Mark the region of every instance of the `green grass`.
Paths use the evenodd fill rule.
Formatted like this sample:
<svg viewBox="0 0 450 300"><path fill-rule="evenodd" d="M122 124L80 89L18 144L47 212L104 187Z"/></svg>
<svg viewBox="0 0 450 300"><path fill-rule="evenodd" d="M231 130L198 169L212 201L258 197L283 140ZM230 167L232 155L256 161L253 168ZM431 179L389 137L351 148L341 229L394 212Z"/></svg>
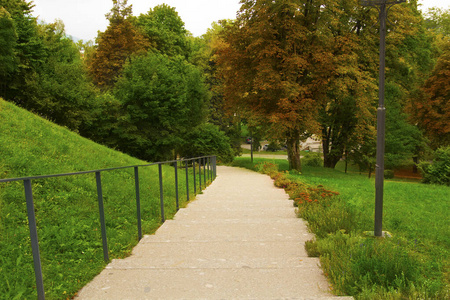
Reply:
<svg viewBox="0 0 450 300"><path fill-rule="evenodd" d="M42 179L32 181L33 192L46 295L47 299L71 298L82 287L104 268L102 245L99 220L95 174L88 174L68 177ZM133 165L142 165L147 163L94 143L71 132L0 99L0 178L10 178L82 171ZM0 299L31 299L36 298L35 282L23 185L22 181L10 183L0 183ZM138 242L134 180L134 169L128 169L102 173L102 178L106 223L110 258L126 257ZM140 168L140 181L142 224L144 234L151 234L160 226L159 187L157 166ZM170 166L163 166L165 210L166 218L171 218L175 212L174 169ZM186 205L185 170L179 171L179 187L181 206ZM190 199L194 199L193 190L193 182L190 178Z"/></svg>
<svg viewBox="0 0 450 300"><path fill-rule="evenodd" d="M373 231L375 194L374 179L369 179L366 174L350 173L318 167L303 167L301 175L295 175L293 171L287 177L294 181L300 181L313 186L322 185L326 188L340 193L339 197L332 201L324 201L319 204L301 208L299 213L307 219L318 240L307 244L310 251L320 255L323 268L336 292L352 295L359 299L449 299L450 238L449 213L450 195L450 188L446 186L427 185L416 182L389 180L385 180L384 201L383 230L391 232L395 238L382 240L364 237L363 231ZM268 161L278 164L281 171L287 170L289 164L284 160L255 159L253 164L246 158L237 158L234 164L255 170L255 164Z"/></svg>

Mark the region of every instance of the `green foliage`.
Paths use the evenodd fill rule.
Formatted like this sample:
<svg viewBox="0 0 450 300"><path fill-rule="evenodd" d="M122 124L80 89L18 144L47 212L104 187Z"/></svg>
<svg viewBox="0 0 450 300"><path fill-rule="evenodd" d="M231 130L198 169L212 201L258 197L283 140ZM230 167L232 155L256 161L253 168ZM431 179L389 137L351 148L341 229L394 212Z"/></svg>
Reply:
<svg viewBox="0 0 450 300"><path fill-rule="evenodd" d="M307 152L309 153L304 154L302 160L302 165L305 166L318 167L322 167L323 165L323 160L320 153L311 152Z"/></svg>
<svg viewBox="0 0 450 300"><path fill-rule="evenodd" d="M36 89L38 85L36 82L36 76L37 70L42 64L48 54L44 51L42 38L39 34L39 27L36 22L36 19L31 16L32 3L21 0L1 0L0 5L10 14L15 30L17 38L13 50L15 55L14 59L18 67L5 78L2 78L2 85L0 89L0 97L3 97L9 101L13 101L22 106L27 107L30 96L36 93Z"/></svg>
<svg viewBox="0 0 450 300"><path fill-rule="evenodd" d="M165 55L150 52L148 55L134 58L125 68L122 76L117 83L115 91L116 98L121 101L125 115L118 128L119 143L118 148L132 155L151 161L160 161L173 157L173 150L179 146L188 130L197 126L204 120L204 105L209 97L200 72L196 67L188 63L181 57L170 58Z"/></svg>
<svg viewBox="0 0 450 300"><path fill-rule="evenodd" d="M152 43L156 50L163 54L174 57L180 55L187 59L190 54L190 43L188 39L188 32L185 28L184 23L174 8L169 6L166 4L162 4L150 9L146 14L142 14L137 18L136 23L148 40Z"/></svg>
<svg viewBox="0 0 450 300"><path fill-rule="evenodd" d="M204 124L195 128L187 133L183 143L178 152L183 157L189 158L190 157L197 157L211 155L216 155L219 161L223 163L231 163L233 160L233 154L228 137L214 125L208 124Z"/></svg>
<svg viewBox="0 0 450 300"><path fill-rule="evenodd" d="M394 171L392 170L384 170L384 178L387 179L393 179L394 177Z"/></svg>
<svg viewBox="0 0 450 300"><path fill-rule="evenodd" d="M417 127L409 123L401 105L400 100L403 96L400 87L392 83L388 83L386 86L386 130L385 137L386 141L385 154L385 167L388 169L393 169L404 164L405 160L411 158L423 144L424 140L420 131Z"/></svg>
<svg viewBox="0 0 450 300"><path fill-rule="evenodd" d="M423 182L426 183L438 184L450 186L450 146L448 147L442 147L436 150L434 154L434 158L433 163L423 162L419 165L419 169L420 169L423 175Z"/></svg>
<svg viewBox="0 0 450 300"><path fill-rule="evenodd" d="M95 177L93 173L92 174L37 180L32 181L33 192L46 295L50 299L63 299L70 298L104 268L102 245L100 231ZM0 99L0 178L4 178L73 172L133 165L140 165L148 163L99 145L23 110ZM22 182L0 183L0 299L36 299L35 281L27 221L27 215ZM134 173L132 169L127 169L102 173L102 180L109 252L111 258L121 258L128 255L133 247L138 241L137 235ZM158 171L156 166L139 169L141 179L142 215L143 234L151 234L160 225ZM163 166L165 211L167 219L175 214L174 168L169 166ZM180 205L184 206L186 197L184 180L179 180ZM184 178L185 170L180 168L179 178Z"/></svg>
<svg viewBox="0 0 450 300"><path fill-rule="evenodd" d="M4 8L0 6L0 79L3 81L6 76L11 73L17 68L15 55L14 50L16 45L17 39L17 34L15 28L14 23L8 11Z"/></svg>
<svg viewBox="0 0 450 300"><path fill-rule="evenodd" d="M288 177L291 183L286 190L297 203L299 214L308 221L309 227L318 239L306 244L310 256L320 256L322 268L328 277L335 293L351 295L359 299L448 299L448 271L450 247L450 233L447 224L448 199L450 199L450 189L444 186L424 185L416 183L387 181L385 185L384 218L384 229L392 232L394 238L384 239L363 236L363 232L373 227L374 181L356 174L348 174L335 170L305 166L301 175L290 173ZM289 168L286 160L273 160L255 159L258 166L270 166L270 170L277 170L279 162L281 171ZM233 164L255 169L248 158L236 158ZM310 188L322 184L334 190L338 190L340 195L321 197L322 193L329 194L323 187Z"/></svg>

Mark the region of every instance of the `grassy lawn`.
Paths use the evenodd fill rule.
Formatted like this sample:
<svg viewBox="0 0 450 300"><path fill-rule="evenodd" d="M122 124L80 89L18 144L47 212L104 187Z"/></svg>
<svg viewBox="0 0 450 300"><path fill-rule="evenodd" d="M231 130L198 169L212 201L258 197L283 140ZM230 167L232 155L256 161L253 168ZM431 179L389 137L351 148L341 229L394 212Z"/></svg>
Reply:
<svg viewBox="0 0 450 300"><path fill-rule="evenodd" d="M448 299L450 256L450 228L449 224L450 188L446 186L427 185L412 181L385 180L383 230L391 232L394 237L381 242L372 238L363 238L363 231L373 231L375 194L374 179L369 179L367 174L360 175L356 172L347 174L339 170L310 167L303 167L302 174L288 174L286 178L306 183L314 187L321 184L327 189L339 192L339 209L345 210L345 215L352 219L351 226L346 224L346 220L340 220L342 227L336 227L334 232L327 232L315 242L313 248L317 248L324 268L336 292L353 295L359 299ZM264 161L268 161L278 164L280 171L288 170L288 163L284 160L254 159L253 165L248 158L236 158L235 165L255 169L255 165ZM323 207L327 214L317 210L299 209L312 219L323 213L324 218L323 223L331 224L336 216L328 207ZM379 274L371 274L374 269L381 273L385 272L385 277L392 276L391 282L383 283L386 278L377 283L375 279ZM373 251L360 252L368 243ZM381 267L374 258L387 263ZM388 269L396 265L400 265L397 271ZM350 228L346 233L340 228ZM316 234L323 235L319 228ZM356 278L350 274L359 274ZM333 256L341 261L339 264ZM336 204L327 203L331 207ZM311 215L312 210L316 216Z"/></svg>
<svg viewBox="0 0 450 300"><path fill-rule="evenodd" d="M96 188L95 173L75 176L34 180L32 183L45 289L47 299L61 299L70 298L105 267L103 256ZM143 165L147 163L94 143L0 99L0 178L9 178L73 172L125 166ZM23 185L22 181L10 183L0 183L0 299L36 299L35 282ZM138 241L136 213L136 201L133 168L102 173L102 180L108 243L110 258L118 258L127 256ZM139 169L143 234L152 234L161 223L159 189L158 166ZM168 165L163 167L165 211L166 218L170 218L176 213L174 182L174 168ZM186 203L185 169L179 169L179 195L182 208ZM190 199L194 199L192 173L191 169L190 186Z"/></svg>

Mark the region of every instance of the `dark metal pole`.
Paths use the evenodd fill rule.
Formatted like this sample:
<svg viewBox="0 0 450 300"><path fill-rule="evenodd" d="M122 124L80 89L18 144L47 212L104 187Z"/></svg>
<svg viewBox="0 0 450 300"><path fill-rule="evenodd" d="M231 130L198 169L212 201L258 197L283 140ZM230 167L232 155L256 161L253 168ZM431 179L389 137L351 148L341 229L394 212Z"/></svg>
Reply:
<svg viewBox="0 0 450 300"><path fill-rule="evenodd" d="M198 194L197 193L196 184L196 173L195 158L193 161L193 175L194 191L194 195Z"/></svg>
<svg viewBox="0 0 450 300"><path fill-rule="evenodd" d="M206 165L206 158L205 156L202 160L203 162L204 178L204 185L206 189L207 184L207 180Z"/></svg>
<svg viewBox="0 0 450 300"><path fill-rule="evenodd" d="M186 194L187 202L189 202L189 178L188 165L188 161L185 161L186 165L185 167L186 169Z"/></svg>
<svg viewBox="0 0 450 300"><path fill-rule="evenodd" d="M175 173L175 183L176 199L176 211L180 210L179 209L179 201L178 184L178 171L177 162L174 163Z"/></svg>
<svg viewBox="0 0 450 300"><path fill-rule="evenodd" d="M141 215L140 196L140 191L139 176L138 167L135 167L134 169L135 175L135 179L136 199L136 203L137 215L138 235L139 240L143 239L142 238L142 232Z"/></svg>
<svg viewBox="0 0 450 300"><path fill-rule="evenodd" d="M164 204L163 189L163 185L162 168L162 164L158 164L159 171L159 175L160 193L160 199L161 217L162 223L166 222L165 221Z"/></svg>
<svg viewBox="0 0 450 300"><path fill-rule="evenodd" d="M251 162L253 165L253 138L252 133L250 138L251 140Z"/></svg>
<svg viewBox="0 0 450 300"><path fill-rule="evenodd" d="M202 163L201 159L202 160L200 157L199 162L199 171L198 176L199 174L198 178L199 176L199 189L200 193L202 190L201 183L202 179L201 177L202 171L201 169Z"/></svg>
<svg viewBox="0 0 450 300"><path fill-rule="evenodd" d="M33 258L35 275L36 283L36 287L38 295L38 299L41 300L45 299L45 293L44 289L41 263L39 247L35 215L31 181L30 179L24 180L24 184L26 201L29 227Z"/></svg>
<svg viewBox="0 0 450 300"><path fill-rule="evenodd" d="M209 157L207 158L208 166L208 179L211 183L212 182L211 169L211 157Z"/></svg>
<svg viewBox="0 0 450 300"><path fill-rule="evenodd" d="M98 200L100 219L101 230L103 247L104 261L107 262L109 261L108 247L107 242L106 228L104 210L101 179L101 174L100 172L96 172L96 180L97 186Z"/></svg>
<svg viewBox="0 0 450 300"><path fill-rule="evenodd" d="M383 203L384 175L384 164L385 142L385 125L386 109L384 105L385 89L385 48L386 26L386 3L381 3L379 10L380 32L380 50L379 57L380 55L379 76L379 106L377 110L377 138L376 171L376 185L375 208L375 221L374 232L375 236L380 237L382 236L382 225Z"/></svg>

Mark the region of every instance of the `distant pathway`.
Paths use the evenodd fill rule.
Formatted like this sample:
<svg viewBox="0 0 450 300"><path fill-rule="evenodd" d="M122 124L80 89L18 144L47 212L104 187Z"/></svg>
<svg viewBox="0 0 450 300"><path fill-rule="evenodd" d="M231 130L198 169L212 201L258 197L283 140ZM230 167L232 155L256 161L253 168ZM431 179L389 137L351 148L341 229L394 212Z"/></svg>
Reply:
<svg viewBox="0 0 450 300"><path fill-rule="evenodd" d="M218 167L218 177L207 189L185 208L177 213L174 220L166 221L154 235L147 236L135 247L131 256L126 259L114 260L90 283L80 291L78 299L337 299L329 293L329 286L318 265L319 259L307 257L304 247L305 242L313 237L307 230L304 221L296 217L295 210L291 201L282 189L275 188L272 181L268 176L242 169L227 167Z"/></svg>

